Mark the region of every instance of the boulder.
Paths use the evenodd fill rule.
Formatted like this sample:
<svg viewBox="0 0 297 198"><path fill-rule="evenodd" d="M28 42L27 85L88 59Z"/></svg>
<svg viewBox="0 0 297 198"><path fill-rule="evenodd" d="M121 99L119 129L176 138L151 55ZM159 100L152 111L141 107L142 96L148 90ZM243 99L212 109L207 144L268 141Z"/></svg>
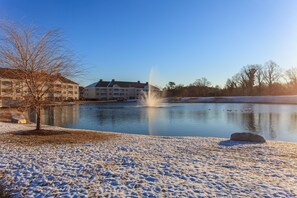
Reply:
<svg viewBox="0 0 297 198"><path fill-rule="evenodd" d="M25 116L20 115L22 116L12 116L12 119L11 119L13 123L24 124L28 123L27 122L25 118L23 117Z"/></svg>
<svg viewBox="0 0 297 198"><path fill-rule="evenodd" d="M230 140L241 141L255 142L260 143L264 143L267 141L261 136L256 134L244 132L242 133L233 133L230 138Z"/></svg>

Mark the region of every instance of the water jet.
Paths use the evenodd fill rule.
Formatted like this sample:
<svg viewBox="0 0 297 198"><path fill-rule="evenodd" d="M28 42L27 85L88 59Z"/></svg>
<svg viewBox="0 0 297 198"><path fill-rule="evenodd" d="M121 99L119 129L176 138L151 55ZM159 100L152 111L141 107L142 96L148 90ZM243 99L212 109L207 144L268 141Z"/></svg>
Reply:
<svg viewBox="0 0 297 198"><path fill-rule="evenodd" d="M146 91L142 91L142 94L140 99L140 103L142 107L164 107L164 104L162 104L162 100L159 95L159 92L156 87L153 86L154 73L152 69L150 72L148 86L148 90Z"/></svg>

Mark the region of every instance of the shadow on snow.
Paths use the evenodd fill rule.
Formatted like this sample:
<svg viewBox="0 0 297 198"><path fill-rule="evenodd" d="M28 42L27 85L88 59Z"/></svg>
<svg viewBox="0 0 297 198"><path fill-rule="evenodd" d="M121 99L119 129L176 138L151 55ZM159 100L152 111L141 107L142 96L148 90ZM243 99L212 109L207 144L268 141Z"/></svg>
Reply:
<svg viewBox="0 0 297 198"><path fill-rule="evenodd" d="M258 144L263 144L261 143L254 142L242 141L226 140L224 141L220 141L218 144L218 145L223 146L231 146L242 145L249 144L253 145Z"/></svg>

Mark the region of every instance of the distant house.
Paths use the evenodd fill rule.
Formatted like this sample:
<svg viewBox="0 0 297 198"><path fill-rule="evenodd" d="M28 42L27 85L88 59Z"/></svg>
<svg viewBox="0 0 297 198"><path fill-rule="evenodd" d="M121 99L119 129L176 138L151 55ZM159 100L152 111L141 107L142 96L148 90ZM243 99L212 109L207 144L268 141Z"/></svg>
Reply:
<svg viewBox="0 0 297 198"><path fill-rule="evenodd" d="M12 102L22 98L28 92L27 88L22 80L17 78L15 74L15 70L6 68L0 68L0 105ZM52 93L48 93L46 97L54 99L57 98L64 100L78 100L79 98L79 85L76 83L62 76L56 82L52 82L54 83L54 89Z"/></svg>
<svg viewBox="0 0 297 198"><path fill-rule="evenodd" d="M117 100L125 99L123 100L132 99L136 99L140 98L141 94L148 91L148 86L149 86L148 82L144 83L139 82L141 81L136 82L116 81L113 79L110 81L103 81L102 79L97 82L85 87L83 95L85 99L97 99L104 100L119 99ZM158 89L155 86L154 89Z"/></svg>
<svg viewBox="0 0 297 198"><path fill-rule="evenodd" d="M79 98L80 100L84 99L84 92L85 88L81 86L79 86Z"/></svg>

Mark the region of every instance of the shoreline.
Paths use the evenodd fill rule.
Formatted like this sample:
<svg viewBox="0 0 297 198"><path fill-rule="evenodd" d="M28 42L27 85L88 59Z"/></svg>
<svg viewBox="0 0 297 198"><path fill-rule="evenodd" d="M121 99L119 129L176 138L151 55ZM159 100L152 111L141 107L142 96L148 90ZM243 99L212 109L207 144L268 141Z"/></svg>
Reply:
<svg viewBox="0 0 297 198"><path fill-rule="evenodd" d="M295 95L285 95L281 96L232 96L204 97L179 97L167 98L167 102L170 103L240 103L261 104L281 104L296 105L297 103L297 96Z"/></svg>
<svg viewBox="0 0 297 198"><path fill-rule="evenodd" d="M228 103L226 104L235 103L260 104L282 104L293 105L297 105L297 95L279 95L275 96L225 96L203 97L166 97L161 99L167 103L220 103ZM133 102L137 102L137 100L133 101L124 101L108 100L104 101L92 100L87 100L85 101L77 101L75 104L101 103L122 103Z"/></svg>
<svg viewBox="0 0 297 198"><path fill-rule="evenodd" d="M113 138L109 140L89 143L64 144L54 145L46 144L26 146L2 141L0 145L0 171L4 176L0 182L10 193L11 197L38 196L111 196L149 196L154 197L167 196L171 197L206 196L233 196L237 197L244 196L258 197L271 196L279 196L292 197L297 196L297 190L295 186L297 181L297 143L276 141L269 141L264 144L254 144L231 141L225 138L179 136L175 137L138 135L108 132L102 132L110 134L118 134L119 138ZM0 122L0 136L5 132L32 129L33 124L23 125ZM80 129L68 129L59 127L45 126L46 129L74 131Z"/></svg>
<svg viewBox="0 0 297 198"><path fill-rule="evenodd" d="M276 105L297 105L297 101L296 103L278 102L280 103L272 102L226 102L228 101L220 102L200 102L190 101L188 102L168 102L166 103L175 104L200 104L198 103L203 104L259 104Z"/></svg>
<svg viewBox="0 0 297 198"><path fill-rule="evenodd" d="M123 136L143 136L149 138L162 138L167 139L165 138L172 139L193 138L206 138L220 140L224 141L223 140L227 141L231 139L226 137L205 136L167 136L155 135L151 135L136 133L130 133L111 131L101 131L88 129L84 129L68 128L58 126L46 125L42 125L42 129L50 130L63 131L78 131L95 133L99 133ZM13 132L16 130L24 131L27 130L34 130L36 125L35 123L20 124L7 122L2 122L0 121L0 134ZM266 142L275 143L292 143L297 145L297 142L293 141L275 140L266 140ZM9 126L5 129L1 128L1 123L3 125ZM20 127L13 128L10 126L18 126ZM250 143L253 144L259 144L257 143ZM12 130L9 129L12 128Z"/></svg>

